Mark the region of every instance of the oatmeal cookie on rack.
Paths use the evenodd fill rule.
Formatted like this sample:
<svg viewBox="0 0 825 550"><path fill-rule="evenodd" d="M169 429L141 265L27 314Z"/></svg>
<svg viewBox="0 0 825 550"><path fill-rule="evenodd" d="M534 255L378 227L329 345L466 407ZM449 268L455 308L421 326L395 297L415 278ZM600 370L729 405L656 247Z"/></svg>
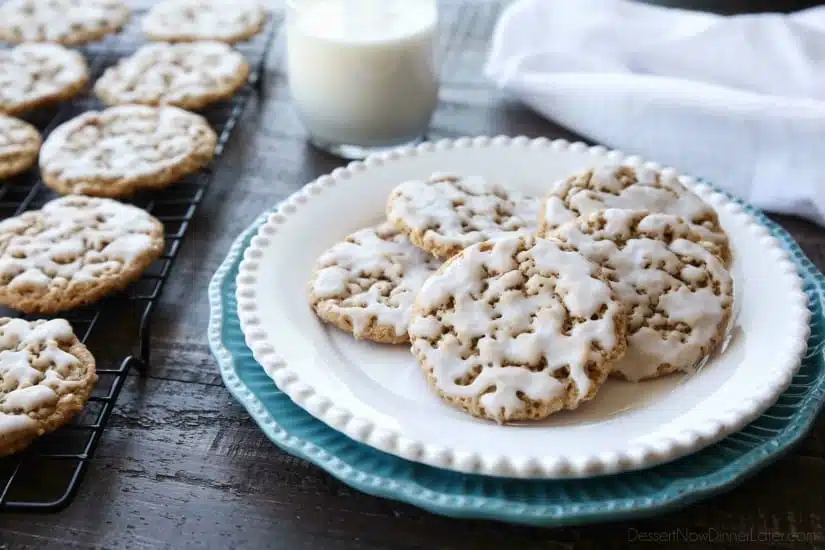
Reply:
<svg viewBox="0 0 825 550"><path fill-rule="evenodd" d="M164 229L161 223L142 209L109 199L79 196L68 196L49 201L42 209L30 211L0 222L0 304L27 313L55 313L95 302L106 295L121 289L138 278L161 254L164 248Z"/></svg>
<svg viewBox="0 0 825 550"><path fill-rule="evenodd" d="M41 142L40 134L35 127L21 120L0 114L0 180L18 174L30 168L36 162Z"/></svg>
<svg viewBox="0 0 825 550"><path fill-rule="evenodd" d="M91 394L97 379L94 357L77 338L68 322L62 319L27 321L22 319L0 318L0 457L23 450L38 437L54 430L67 423L83 409Z"/></svg>
<svg viewBox="0 0 825 550"><path fill-rule="evenodd" d="M95 41L120 30L129 21L131 14L130 9L119 0L9 0L0 6L0 41L16 44L28 42L49 42L67 45L80 45Z"/></svg>
<svg viewBox="0 0 825 550"><path fill-rule="evenodd" d="M234 0L230 2L218 0L164 0L154 6L143 20L143 30L151 40L173 42L193 42L207 40L214 40L232 44L251 38L262 30L266 21L266 14L260 3L255 0Z"/></svg>
<svg viewBox="0 0 825 550"><path fill-rule="evenodd" d="M26 43L7 50L0 50L0 113L16 115L74 97L84 89L88 79L88 73L86 61L82 55L57 44L43 43Z"/></svg>
<svg viewBox="0 0 825 550"><path fill-rule="evenodd" d="M170 105L192 110L200 109L212 103L231 98L234 93L247 82L250 67L244 57L222 42L202 42L174 44L157 43L145 45L132 55L123 59L107 69L96 83L94 89L98 97L107 105L136 104L157 106Z"/></svg>
<svg viewBox="0 0 825 550"><path fill-rule="evenodd" d="M89 111L57 127L46 139L41 149L40 167L44 182L59 193L117 198L131 195L140 190L165 188L206 165L214 155L217 136L203 117L175 107L154 107L135 105L123 105L99 111Z"/></svg>

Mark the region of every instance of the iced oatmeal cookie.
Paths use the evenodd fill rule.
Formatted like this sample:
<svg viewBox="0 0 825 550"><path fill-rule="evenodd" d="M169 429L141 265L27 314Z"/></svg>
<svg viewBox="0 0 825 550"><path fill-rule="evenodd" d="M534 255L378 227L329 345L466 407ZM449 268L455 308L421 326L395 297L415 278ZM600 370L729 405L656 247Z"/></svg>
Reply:
<svg viewBox="0 0 825 550"><path fill-rule="evenodd" d="M414 297L423 283L439 267L440 262L411 244L403 234L391 224L385 222L377 226L359 230L323 253L318 259L309 288L311 306L321 319L345 331L350 332L357 338L395 344L409 342L407 331Z"/></svg>
<svg viewBox="0 0 825 550"><path fill-rule="evenodd" d="M36 128L21 120L0 114L0 180L20 173L30 168L36 161L41 143L41 137Z"/></svg>
<svg viewBox="0 0 825 550"><path fill-rule="evenodd" d="M106 35L119 31L129 21L131 10L119 0L9 0L0 6L0 40L14 44L29 42L49 42L67 45L81 45L101 39Z"/></svg>
<svg viewBox="0 0 825 550"><path fill-rule="evenodd" d="M604 269L612 287L628 314L628 353L613 367L613 374L634 381L653 378L677 371L689 371L721 342L731 314L733 299L733 282L729 273L717 256L710 251L704 233L678 216L619 209L608 209L566 223L550 233L549 237L576 249Z"/></svg>
<svg viewBox="0 0 825 550"><path fill-rule="evenodd" d="M41 43L28 43L6 50L0 50L0 113L16 115L74 97L84 89L88 79L87 65L82 55L57 44Z"/></svg>
<svg viewBox="0 0 825 550"><path fill-rule="evenodd" d="M50 134L42 146L40 156L40 168L45 184L62 194L77 194L117 198L131 195L140 190L163 188L200 169L210 161L214 153L217 136L203 117L175 107L154 107L135 105L123 105L100 111L89 111L61 125Z"/></svg>
<svg viewBox="0 0 825 550"><path fill-rule="evenodd" d="M675 215L695 225L695 230L705 240L715 244L718 253L726 265L730 263L731 253L727 236L720 224L715 210L681 183L675 175L647 168L637 168L621 165L610 165L592 169L573 175L554 184L544 199L540 215L540 232L545 233L581 215L586 215L610 208L638 210Z"/></svg>
<svg viewBox="0 0 825 550"><path fill-rule="evenodd" d="M27 321L20 319L0 318L0 456L8 455L22 450L38 437L59 428L82 410L91 394L97 379L94 358L86 347L79 342L68 322L62 319Z"/></svg>
<svg viewBox="0 0 825 550"><path fill-rule="evenodd" d="M161 255L164 247L164 229L161 223L142 209L109 199L78 196L70 196L49 201L42 209L27 212L0 222L0 304L27 313L54 313L94 302L108 294L123 288L136 279Z"/></svg>
<svg viewBox="0 0 825 550"><path fill-rule="evenodd" d="M230 44L249 39L261 31L266 21L266 14L259 2L255 0L236 0L229 2L218 0L164 0L153 7L143 21L143 30L149 38L156 41L179 42L191 42L210 40L225 42Z"/></svg>
<svg viewBox="0 0 825 550"><path fill-rule="evenodd" d="M95 93L107 105L136 104L157 106L170 105L192 110L200 109L212 103L230 98L247 80L250 68L244 57L222 42L204 42L173 44L156 43L145 45L131 56L123 59L105 71L95 85Z"/></svg>
<svg viewBox="0 0 825 550"><path fill-rule="evenodd" d="M510 233L527 235L535 232L539 205L539 200L514 192L475 176L460 176L448 174L435 174L426 179L407 181L397 186L391 193L387 207L387 219L404 231L415 245L442 259L448 258L470 245L478 243Z"/></svg>
<svg viewBox="0 0 825 550"><path fill-rule="evenodd" d="M413 351L433 388L442 399L478 417L503 422L543 418L562 409L573 409L594 396L625 349L625 314L609 285L602 277L601 268L583 257L574 247L532 237L510 236L496 240L472 245L446 262L423 286L416 299L409 331Z"/></svg>

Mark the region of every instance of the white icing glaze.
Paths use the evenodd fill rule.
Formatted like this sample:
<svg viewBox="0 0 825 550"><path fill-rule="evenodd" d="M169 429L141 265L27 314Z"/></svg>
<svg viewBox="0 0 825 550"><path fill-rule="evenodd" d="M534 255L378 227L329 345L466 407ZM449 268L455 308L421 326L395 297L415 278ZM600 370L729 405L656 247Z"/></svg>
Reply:
<svg viewBox="0 0 825 550"><path fill-rule="evenodd" d="M632 381L655 376L660 366L671 366L671 370L688 371L709 351L712 342L718 340L732 301L732 279L718 258L697 241L701 238L695 226L676 216L618 209L608 209L563 225L552 232L551 237L572 244L589 259L600 264L611 274L611 285L629 314L628 352L613 368ZM715 295L709 284L719 284L720 295ZM673 239L664 239L665 232L671 232Z"/></svg>
<svg viewBox="0 0 825 550"><path fill-rule="evenodd" d="M223 42L201 42L174 44L156 43L143 46L133 54L107 69L95 85L96 91L105 91L107 99L111 98L119 103L143 103L174 104L194 98L203 98L235 87L239 73L247 71L245 58Z"/></svg>
<svg viewBox="0 0 825 550"><path fill-rule="evenodd" d="M130 15L130 9L119 0L9 0L0 7L0 35L16 42L62 42L71 37L98 34L108 29L121 26L127 21Z"/></svg>
<svg viewBox="0 0 825 550"><path fill-rule="evenodd" d="M0 50L0 113L4 110L13 111L25 104L59 95L85 81L87 77L86 63L82 55L57 44L41 43L31 43L20 45L8 50Z"/></svg>
<svg viewBox="0 0 825 550"><path fill-rule="evenodd" d="M66 342L71 340L73 336L72 328L66 320L60 319L51 320L35 326L22 319L12 319L0 328L0 348L5 349L16 347L27 347L31 345L43 345L50 341L61 342Z"/></svg>
<svg viewBox="0 0 825 550"><path fill-rule="evenodd" d="M717 243L726 242L727 238L719 227L707 221L717 219L713 208L679 182L677 175L656 171L645 167L631 168L619 164L602 166L557 182L552 187L546 198L542 215L542 222L547 229L552 229L581 215L591 214L607 208L637 210L675 215L697 224L694 230L701 233L704 239Z"/></svg>
<svg viewBox="0 0 825 550"><path fill-rule="evenodd" d="M7 392L16 388L21 387L31 386L38 383L43 377L42 373L31 366L31 358L29 352L25 350L17 351L4 350L0 352L0 373L3 383L2 389Z"/></svg>
<svg viewBox="0 0 825 550"><path fill-rule="evenodd" d="M37 421L26 415L7 413L0 411L0 433L10 434L21 431L28 431L37 428Z"/></svg>
<svg viewBox="0 0 825 550"><path fill-rule="evenodd" d="M499 420L506 420L526 406L520 395L544 403L565 399L567 380L575 386L577 395L564 406L574 408L590 393L594 383L586 373L587 363L601 364L603 360L593 346L594 341L604 350L613 350L623 342L617 336L617 316L621 315L621 308L613 298L609 286L598 278L596 266L574 251L564 251L556 243L546 240L509 236L488 243L472 245L450 260L441 271L427 280L417 296L409 332L415 354L432 368L436 388L445 396L456 398L478 398L488 413ZM552 375L564 366L570 374L560 381ZM474 372L478 373L470 383L465 383ZM571 323L567 335L564 324Z"/></svg>
<svg viewBox="0 0 825 550"><path fill-rule="evenodd" d="M73 284L92 281L102 276L113 276L123 270L130 268L135 259L156 246L158 228L150 215L138 208L108 199L69 196L56 199L46 204L41 210L29 212L0 222L0 280L10 288L23 291L31 288L46 289L50 287L67 288Z"/></svg>
<svg viewBox="0 0 825 550"><path fill-rule="evenodd" d="M179 37L194 38L201 40L220 40L229 41L246 34L252 29L260 27L265 17L264 10L256 0L234 0L230 2L218 0L165 0L152 8L143 21L144 32L158 38L173 40Z"/></svg>
<svg viewBox="0 0 825 550"><path fill-rule="evenodd" d="M178 165L191 156L203 139L204 133L211 132L204 118L175 107L154 107L135 105L123 105L99 111L89 111L61 125L52 132L43 144L40 154L40 165L42 170L66 180L79 181L98 178L127 179L156 174ZM75 187L78 193L84 191L82 182Z"/></svg>
<svg viewBox="0 0 825 550"><path fill-rule="evenodd" d="M62 319L39 322L30 322L20 319L2 319L0 323L0 412L0 434L31 426L34 421L26 416L12 413L26 413L45 407L54 406L61 396L74 390L80 382L78 374L72 371L81 365L81 360L60 348L59 344L72 345L74 334L68 322Z"/></svg>
<svg viewBox="0 0 825 550"><path fill-rule="evenodd" d="M416 293L423 283L441 265L438 261L414 246L391 224L386 222L376 227L366 228L351 234L346 240L335 245L321 255L316 264L316 273L310 285L313 300L321 302L326 311L351 318L354 336L361 337L373 318L379 326L391 327L397 337L407 333L412 304Z"/></svg>
<svg viewBox="0 0 825 550"><path fill-rule="evenodd" d="M20 388L7 394L3 402L3 408L4 412L20 410L24 412L30 412L39 408L55 404L58 400L58 396L51 388L41 385L33 385L26 387ZM0 361L4 361L1 356Z"/></svg>
<svg viewBox="0 0 825 550"><path fill-rule="evenodd" d="M5 162L11 162L24 155L35 155L40 141L39 133L29 124L9 116L0 114L0 163Z"/></svg>
<svg viewBox="0 0 825 550"><path fill-rule="evenodd" d="M425 180L415 180L404 182L395 188L388 205L388 218L417 232L424 232L442 247L456 245L464 247L510 233L525 234L534 234L540 205L538 200L504 188L474 176L465 177L446 174L435 174Z"/></svg>

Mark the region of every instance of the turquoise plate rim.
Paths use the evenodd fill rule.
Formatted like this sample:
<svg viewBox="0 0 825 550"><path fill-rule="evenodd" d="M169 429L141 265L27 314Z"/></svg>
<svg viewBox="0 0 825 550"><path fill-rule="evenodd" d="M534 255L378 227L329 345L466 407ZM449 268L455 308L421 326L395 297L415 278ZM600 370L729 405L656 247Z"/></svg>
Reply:
<svg viewBox="0 0 825 550"><path fill-rule="evenodd" d="M398 465L415 469L415 479L421 481L430 476L464 475L410 462L363 445L324 425L320 437L316 433L295 435L288 430L290 419L282 413L280 421L244 380L245 375L263 373L262 367L255 362L239 327L228 328L227 319L237 318L237 313L224 305L235 303L235 276L243 254L256 230L269 214L277 210L277 206L262 214L237 238L209 285L210 317L208 331L209 346L218 364L225 386L244 407L267 437L283 450L313 463L349 486L371 495L405 502L437 514L451 517L484 519L546 527L583 524L643 517L682 507L737 485L787 452L807 434L825 401L825 368L821 368L790 419L779 433L711 473L702 476L681 478L645 497L613 498L587 503L567 502L560 504L537 503L473 494L457 496L439 492L421 483L375 473L374 461L398 461ZM813 313L811 323L824 320L825 278L787 232L756 209L722 191L773 233L790 254L804 280ZM331 437L359 449L371 459L348 463L329 451ZM813 327L805 360L812 360L821 355L825 337ZM280 408L287 400L291 415L308 415L273 385L267 389L275 397L281 396ZM486 478L488 483L496 483L502 489L526 482L518 479ZM537 482L556 485L562 493L565 480ZM655 472L656 467L641 472Z"/></svg>

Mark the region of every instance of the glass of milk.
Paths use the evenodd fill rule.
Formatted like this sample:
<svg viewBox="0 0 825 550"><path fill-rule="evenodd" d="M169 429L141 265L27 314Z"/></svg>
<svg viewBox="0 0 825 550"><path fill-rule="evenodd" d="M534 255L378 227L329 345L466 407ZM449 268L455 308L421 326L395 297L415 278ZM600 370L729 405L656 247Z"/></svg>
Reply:
<svg viewBox="0 0 825 550"><path fill-rule="evenodd" d="M378 151L418 142L424 138L438 99L438 82L435 55L437 36L437 0L287 0L287 52L288 76L292 99L314 145L344 158L359 159Z"/></svg>

